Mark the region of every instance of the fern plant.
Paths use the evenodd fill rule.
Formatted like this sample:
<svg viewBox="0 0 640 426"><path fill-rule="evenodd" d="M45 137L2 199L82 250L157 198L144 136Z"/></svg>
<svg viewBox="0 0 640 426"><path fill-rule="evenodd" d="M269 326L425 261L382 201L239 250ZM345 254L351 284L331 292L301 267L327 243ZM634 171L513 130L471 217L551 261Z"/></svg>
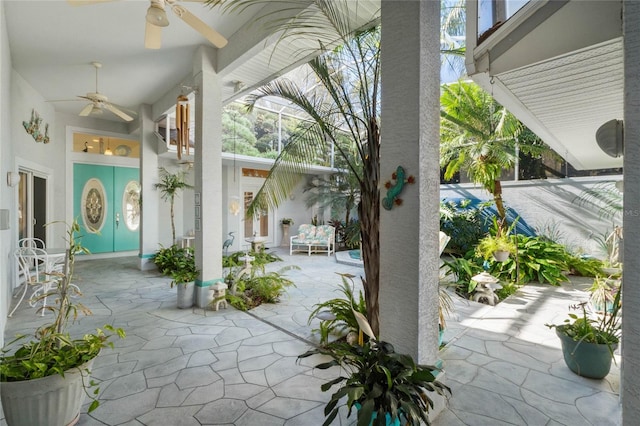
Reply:
<svg viewBox="0 0 640 426"><path fill-rule="evenodd" d="M342 298L336 298L314 305L315 309L310 314L308 320L309 326L316 317L317 319L319 312L328 311L334 319L325 319L320 321L320 328L315 330L320 332L320 344L328 344L329 334L345 334L350 331L358 331L358 323L354 314L353 310L366 316L366 304L361 290L359 293L358 300L355 299L354 290L353 275L347 274L339 274L342 279L342 285L339 290L345 296Z"/></svg>

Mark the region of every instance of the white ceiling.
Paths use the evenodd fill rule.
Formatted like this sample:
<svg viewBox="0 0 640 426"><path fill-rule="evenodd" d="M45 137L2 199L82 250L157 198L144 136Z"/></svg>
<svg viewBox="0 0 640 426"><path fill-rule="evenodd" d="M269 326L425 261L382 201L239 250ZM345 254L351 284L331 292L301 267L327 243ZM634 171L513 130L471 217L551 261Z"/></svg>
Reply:
<svg viewBox="0 0 640 426"><path fill-rule="evenodd" d="M170 90L187 81L192 74L195 52L201 44L212 47L206 39L168 10L170 25L163 29L161 50L144 49L145 16L150 0L118 0L73 7L63 0L0 0L4 7L13 68L39 93L47 100L73 99L77 96L95 91L95 71L90 62L97 61L103 65L99 72L98 92L109 97L109 101L137 112L140 104L153 104ZM294 43L281 44L273 55L274 37L268 38L263 25L251 24L252 18L260 12L254 8L241 15L225 15L195 0L181 4L228 39L228 45L217 51L218 72L223 80L223 99L228 100L238 96L234 89L234 81L241 81L245 92L308 59L309 42L301 39ZM380 0L357 1L358 21L361 25L379 15ZM54 102L55 110L78 114L86 102ZM292 53L307 48L307 56L297 56ZM119 121L113 114L104 113L102 118Z"/></svg>
<svg viewBox="0 0 640 426"><path fill-rule="evenodd" d="M488 91L558 153L578 169L614 168L622 166L622 158L609 157L597 145L595 134L601 125L612 119L623 120L623 75L621 1L573 1L546 1L530 2L507 21L477 47L471 33L467 38L467 66L471 77Z"/></svg>

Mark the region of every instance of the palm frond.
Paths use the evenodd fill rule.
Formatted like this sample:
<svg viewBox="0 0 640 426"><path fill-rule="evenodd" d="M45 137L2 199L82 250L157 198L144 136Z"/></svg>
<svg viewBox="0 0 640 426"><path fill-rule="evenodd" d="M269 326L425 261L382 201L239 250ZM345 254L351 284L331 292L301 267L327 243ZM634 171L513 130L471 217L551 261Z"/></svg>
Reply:
<svg viewBox="0 0 640 426"><path fill-rule="evenodd" d="M606 219L613 219L620 220L620 216L623 211L623 194L619 191L614 182L602 182L595 185L591 188L583 191L572 201L578 205L597 208L599 216Z"/></svg>

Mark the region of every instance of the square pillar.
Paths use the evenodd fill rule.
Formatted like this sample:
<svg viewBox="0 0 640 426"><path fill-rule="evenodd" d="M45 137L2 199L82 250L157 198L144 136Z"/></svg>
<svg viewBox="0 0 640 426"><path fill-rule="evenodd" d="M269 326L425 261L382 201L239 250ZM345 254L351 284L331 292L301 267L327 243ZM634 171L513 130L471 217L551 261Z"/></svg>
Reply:
<svg viewBox="0 0 640 426"><path fill-rule="evenodd" d="M414 184L406 183L400 196L401 205L393 204L390 210L381 208L380 245L381 250L380 287L380 326L381 338L393 344L398 352L409 354L420 363L435 364L438 352L439 188L439 167L440 1L408 1L382 0L382 102L380 198L388 197L385 182L389 181L392 186L399 183L391 176L400 166L416 180Z"/></svg>
<svg viewBox="0 0 640 426"><path fill-rule="evenodd" d="M139 270L150 270L156 268L151 258L159 248L158 231L159 227L158 214L160 207L160 196L158 190L154 186L157 182L158 168L157 142L154 134L155 124L152 118L152 110L150 105L143 104L139 109L140 131L140 171L141 197L144 201L141 205L140 230L139 236L140 240L139 265Z"/></svg>
<svg viewBox="0 0 640 426"><path fill-rule="evenodd" d="M196 53L194 64L194 83L197 88L195 102L195 128L194 203L199 203L199 208L194 210L201 215L195 218L194 228L195 232L195 252L197 268L201 271L200 277L196 282L196 305L204 309L212 299L211 286L223 280L222 261L222 213L223 209L222 194L222 110L221 81L214 69L215 49L201 46Z"/></svg>
<svg viewBox="0 0 640 426"><path fill-rule="evenodd" d="M640 176L640 3L636 1L623 1L624 68L624 209L623 220L624 254L623 293L624 300L621 381L622 415L623 425L636 425L640 416L640 377L637 373L640 368L640 303L640 259L637 255L640 249Z"/></svg>

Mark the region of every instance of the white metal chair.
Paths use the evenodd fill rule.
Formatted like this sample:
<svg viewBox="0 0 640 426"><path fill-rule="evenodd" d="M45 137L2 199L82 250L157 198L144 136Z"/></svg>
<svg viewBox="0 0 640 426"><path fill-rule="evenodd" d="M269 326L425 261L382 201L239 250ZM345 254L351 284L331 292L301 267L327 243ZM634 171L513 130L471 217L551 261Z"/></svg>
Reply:
<svg viewBox="0 0 640 426"><path fill-rule="evenodd" d="M46 245L44 241L42 239L36 238L23 238L18 241L18 247L29 247L33 248L46 249Z"/></svg>
<svg viewBox="0 0 640 426"><path fill-rule="evenodd" d="M29 286L33 286L34 290L29 299L29 305L35 307L41 303L41 314L43 317L47 305L47 298L51 291L56 288L57 283L60 278L58 274L62 272L63 264L56 262L60 259L60 255L52 256L48 256L46 251L40 248L30 247L19 247L14 253L20 276L24 277L24 288L18 302L8 316L11 317L24 298Z"/></svg>

